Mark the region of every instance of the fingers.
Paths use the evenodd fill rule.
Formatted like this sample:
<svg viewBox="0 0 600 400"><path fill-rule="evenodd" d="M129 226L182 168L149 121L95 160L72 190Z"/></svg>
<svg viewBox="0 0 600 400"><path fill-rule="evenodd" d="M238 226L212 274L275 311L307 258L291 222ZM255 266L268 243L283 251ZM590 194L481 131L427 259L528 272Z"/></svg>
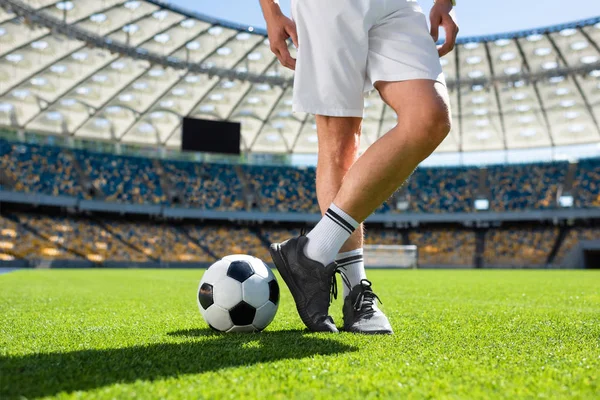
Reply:
<svg viewBox="0 0 600 400"><path fill-rule="evenodd" d="M442 57L450 52L454 49L458 32L459 32L459 29L452 19L446 19L442 21L442 25L446 34L445 42L438 50L439 56Z"/></svg>
<svg viewBox="0 0 600 400"><path fill-rule="evenodd" d="M290 37L295 47L297 48L299 47L296 26L294 22L293 21L287 29L286 28L286 32Z"/></svg>
<svg viewBox="0 0 600 400"><path fill-rule="evenodd" d="M284 40L283 45L282 45L272 50L278 59L281 65L285 67L290 69L295 70L296 60L292 58L288 48Z"/></svg>
<svg viewBox="0 0 600 400"><path fill-rule="evenodd" d="M436 16L432 15L430 19L431 25L430 33L435 43L436 41L437 43L439 36L439 32L440 18Z"/></svg>

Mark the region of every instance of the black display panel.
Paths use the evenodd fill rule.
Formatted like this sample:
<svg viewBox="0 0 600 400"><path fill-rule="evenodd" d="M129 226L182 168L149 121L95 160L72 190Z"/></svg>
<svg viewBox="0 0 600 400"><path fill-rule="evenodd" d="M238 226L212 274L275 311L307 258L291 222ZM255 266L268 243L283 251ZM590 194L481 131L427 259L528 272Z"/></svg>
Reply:
<svg viewBox="0 0 600 400"><path fill-rule="evenodd" d="M239 122L232 122L196 119L187 117L183 119L182 130L182 151L189 151L228 154L240 155L241 125Z"/></svg>

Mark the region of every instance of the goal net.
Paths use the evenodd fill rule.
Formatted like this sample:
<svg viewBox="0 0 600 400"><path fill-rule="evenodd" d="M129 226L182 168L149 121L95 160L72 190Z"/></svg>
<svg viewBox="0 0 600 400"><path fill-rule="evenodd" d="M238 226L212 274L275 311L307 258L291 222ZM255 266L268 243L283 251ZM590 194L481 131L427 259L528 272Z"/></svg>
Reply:
<svg viewBox="0 0 600 400"><path fill-rule="evenodd" d="M364 254L365 266L373 268L417 268L418 264L418 253L416 245L364 245Z"/></svg>

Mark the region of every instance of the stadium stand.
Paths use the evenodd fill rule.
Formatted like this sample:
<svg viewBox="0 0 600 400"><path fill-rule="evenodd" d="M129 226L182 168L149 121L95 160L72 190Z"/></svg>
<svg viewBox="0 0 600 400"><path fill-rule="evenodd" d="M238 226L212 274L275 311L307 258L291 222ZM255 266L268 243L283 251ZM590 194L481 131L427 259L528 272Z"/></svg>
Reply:
<svg viewBox="0 0 600 400"><path fill-rule="evenodd" d="M112 234L152 259L164 262L180 261L185 262L205 262L213 260L200 246L188 237L176 227L168 224L147 222L139 222L107 221L104 225L106 229Z"/></svg>
<svg viewBox="0 0 600 400"><path fill-rule="evenodd" d="M53 241L39 236L21 224L4 216L0 216L0 260L11 260L15 258L30 259L71 259L78 258L76 255L66 250L59 245L62 241L60 237L52 237Z"/></svg>
<svg viewBox="0 0 600 400"><path fill-rule="evenodd" d="M575 246L579 241L584 240L600 240L600 228L598 227L593 228L581 227L577 227L568 231L555 257L553 265L557 266L561 266L564 259L568 254Z"/></svg>
<svg viewBox="0 0 600 400"><path fill-rule="evenodd" d="M576 207L584 208L595 207L600 207L600 159L586 159L579 162L578 174L574 183L575 201Z"/></svg>
<svg viewBox="0 0 600 400"><path fill-rule="evenodd" d="M232 166L221 164L196 163L177 161L163 161L161 164L168 179L172 184L176 194L180 196L180 202L183 206L220 210L242 210L244 203L242 197L242 185Z"/></svg>
<svg viewBox="0 0 600 400"><path fill-rule="evenodd" d="M419 265L454 266L471 265L473 261L473 257L475 253L475 233L471 231L451 230L425 230L421 231L413 231L409 233L410 243L418 246L418 257Z"/></svg>
<svg viewBox="0 0 600 400"><path fill-rule="evenodd" d="M502 230L498 229L491 230L486 233L485 242L484 260L486 266L537 267L545 266L549 255L555 242L559 231L558 228L551 228L533 227L528 229L524 228Z"/></svg>
<svg viewBox="0 0 600 400"><path fill-rule="evenodd" d="M565 161L545 164L532 164L493 166L488 168L488 173L491 193L490 200L490 209L494 211L508 211L532 209L542 209L555 208L558 186L564 179L568 165Z"/></svg>
<svg viewBox="0 0 600 400"><path fill-rule="evenodd" d="M59 195L82 196L84 192L80 185L73 164L72 156L64 149L58 147L42 146L27 144L9 143L3 140L0 143L0 155L1 159L0 166L3 175L6 174L8 179L15 183L15 190L31 193L41 193L51 195Z"/></svg>
<svg viewBox="0 0 600 400"><path fill-rule="evenodd" d="M320 212L315 192L316 168L310 168L301 169L288 167L246 166L244 169L253 185L258 191L261 203L267 211L286 211L316 213Z"/></svg>
<svg viewBox="0 0 600 400"><path fill-rule="evenodd" d="M407 183L407 190L411 198L409 210L415 212L439 213L446 212L468 212L473 211L473 206L475 198L475 193L477 189L477 168L455 167L457 168L418 168L409 179Z"/></svg>
<svg viewBox="0 0 600 400"><path fill-rule="evenodd" d="M50 242L60 243L74 253L93 262L116 261L129 261L144 262L150 259L144 254L135 250L130 246L108 231L96 220L84 218L75 218L59 216L49 216L38 214L18 214L17 216L22 226L28 226L34 230L43 238ZM45 257L49 258L61 258L59 257Z"/></svg>
<svg viewBox="0 0 600 400"><path fill-rule="evenodd" d="M249 254L269 262L268 244L281 241L300 233L299 228L289 227L265 226L257 228L217 224L178 224L171 222L157 222L119 218L92 218L79 216L49 215L18 212L0 217L0 260L11 260L17 258L32 260L63 260L78 259L101 263L108 261L135 262L212 262L217 258L229 254ZM365 244L406 244L405 239L418 247L418 258L420 266L473 266L476 249L476 233L472 230L451 228L443 229L414 229L406 230L374 228L366 227ZM520 227L506 229L490 229L485 234L483 257L485 267L548 267L547 262L559 234L559 227ZM553 265L557 267L573 247L581 240L600 240L600 227L588 228L575 228L568 230L563 242L554 259Z"/></svg>
<svg viewBox="0 0 600 400"><path fill-rule="evenodd" d="M117 201L138 204L148 203L153 204L160 204L166 201L166 197L162 191L157 173L154 169L150 159L93 153L88 151L75 151L76 156L84 172L96 188L100 189L107 201Z"/></svg>
<svg viewBox="0 0 600 400"><path fill-rule="evenodd" d="M245 209L243 184L232 165L165 160L154 160L146 158L95 153L81 150L71 150L55 147L0 141L0 158L6 181L15 182L11 190L26 192L90 198L79 182L90 182L97 190L94 198L136 204L172 204L171 200L176 197L175 205L206 209L228 211ZM490 211L507 211L557 208L556 201L559 188L565 179L568 167L566 161L552 163L492 166L487 169L487 185L489 189ZM473 167L438 168L417 168L405 186L410 198L409 212L430 213L472 212L477 193L482 193L478 180L479 168ZM256 205L264 211L319 213L315 192L315 169L278 166L261 166L245 165L240 170L251 191L255 192L259 200ZM588 159L579 163L572 191L575 197L575 208L600 207L600 159ZM376 212L399 211L385 203ZM73 163L79 163L83 176L78 173ZM164 178L166 189L161 186L161 174Z"/></svg>
<svg viewBox="0 0 600 400"><path fill-rule="evenodd" d="M205 246L214 254L220 256L232 254L248 254L265 260L269 260L268 251L265 244L247 227L225 226L220 226L209 225L205 226L190 226L184 227L192 238Z"/></svg>

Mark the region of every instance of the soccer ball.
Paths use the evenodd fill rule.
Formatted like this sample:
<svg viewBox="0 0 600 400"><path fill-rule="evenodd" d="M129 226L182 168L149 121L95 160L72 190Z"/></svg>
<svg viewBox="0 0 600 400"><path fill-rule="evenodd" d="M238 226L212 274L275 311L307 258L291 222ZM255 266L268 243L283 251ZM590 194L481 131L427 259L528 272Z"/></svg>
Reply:
<svg viewBox="0 0 600 400"><path fill-rule="evenodd" d="M277 312L279 300L279 288L277 280L268 266L260 259L247 255L229 255L211 265L204 274L200 282L197 299L199 310L210 327L216 330L226 332L249 332L262 330L268 326Z"/></svg>

